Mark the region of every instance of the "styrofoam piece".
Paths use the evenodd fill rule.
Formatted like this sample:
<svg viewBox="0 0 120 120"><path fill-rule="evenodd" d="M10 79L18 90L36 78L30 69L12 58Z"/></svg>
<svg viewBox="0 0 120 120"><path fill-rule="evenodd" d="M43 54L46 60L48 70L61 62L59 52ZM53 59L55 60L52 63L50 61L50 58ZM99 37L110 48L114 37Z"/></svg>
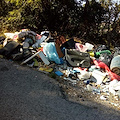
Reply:
<svg viewBox="0 0 120 120"><path fill-rule="evenodd" d="M95 83L100 84L101 84L104 79L105 78L107 74L105 73L100 72L102 71L95 70L92 72L92 76L98 81Z"/></svg>
<svg viewBox="0 0 120 120"><path fill-rule="evenodd" d="M95 45L93 45L89 43L85 43L85 47L86 46L88 50L92 50L94 46Z"/></svg>
<svg viewBox="0 0 120 120"><path fill-rule="evenodd" d="M50 63L46 57L43 53L42 51L38 53L38 54L42 60L46 65L49 65Z"/></svg>

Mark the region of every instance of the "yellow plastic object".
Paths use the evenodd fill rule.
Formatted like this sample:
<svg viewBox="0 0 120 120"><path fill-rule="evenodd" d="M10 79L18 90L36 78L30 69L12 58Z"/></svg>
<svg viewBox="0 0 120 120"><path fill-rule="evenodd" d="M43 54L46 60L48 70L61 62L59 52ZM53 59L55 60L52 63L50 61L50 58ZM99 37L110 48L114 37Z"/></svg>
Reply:
<svg viewBox="0 0 120 120"><path fill-rule="evenodd" d="M35 59L33 59L34 61L34 66L37 67L39 66L39 62Z"/></svg>
<svg viewBox="0 0 120 120"><path fill-rule="evenodd" d="M40 67L39 70L44 71L45 69L46 68Z"/></svg>
<svg viewBox="0 0 120 120"><path fill-rule="evenodd" d="M40 67L39 70L48 72L52 72L53 70L53 68L48 68Z"/></svg>
<svg viewBox="0 0 120 120"><path fill-rule="evenodd" d="M52 72L53 70L53 68L49 68L44 71L48 72Z"/></svg>
<svg viewBox="0 0 120 120"><path fill-rule="evenodd" d="M2 43L0 46L0 49L4 48L3 47Z"/></svg>
<svg viewBox="0 0 120 120"><path fill-rule="evenodd" d="M94 53L95 52L91 51L89 53L91 57L94 57Z"/></svg>

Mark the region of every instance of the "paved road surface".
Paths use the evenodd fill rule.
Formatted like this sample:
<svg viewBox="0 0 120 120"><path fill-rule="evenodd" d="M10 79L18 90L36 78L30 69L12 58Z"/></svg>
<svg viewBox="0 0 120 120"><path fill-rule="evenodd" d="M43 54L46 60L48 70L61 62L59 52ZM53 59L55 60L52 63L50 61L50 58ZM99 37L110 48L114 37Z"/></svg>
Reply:
<svg viewBox="0 0 120 120"><path fill-rule="evenodd" d="M10 61L4 60L5 59L0 59L0 120L120 120L120 112L116 111L113 108L112 110L108 108L102 107L105 109L99 108L89 107L73 102L71 102L65 99L64 98L61 92L61 90L56 80L50 78L44 74L39 72L40 71L35 71L29 68L21 66Z"/></svg>

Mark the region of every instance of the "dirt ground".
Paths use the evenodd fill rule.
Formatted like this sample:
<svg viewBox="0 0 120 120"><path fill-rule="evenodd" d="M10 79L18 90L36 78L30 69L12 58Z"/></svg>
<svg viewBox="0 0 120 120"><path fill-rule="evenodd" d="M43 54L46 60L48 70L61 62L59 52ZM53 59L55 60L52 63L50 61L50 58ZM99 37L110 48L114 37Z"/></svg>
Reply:
<svg viewBox="0 0 120 120"><path fill-rule="evenodd" d="M103 105L108 107L111 108L118 110L120 110L120 100L118 96L115 96L111 94L108 95L107 93L103 93L101 92L100 94L90 91L87 90L86 86L87 85L82 82L84 81L78 81L77 84L73 84L70 82L66 81L62 79L57 80L59 81L61 88L62 86L63 93L65 97L65 99L67 99L71 101L74 101L81 104L89 106L95 108L100 107L100 105ZM105 96L104 98L101 96Z"/></svg>

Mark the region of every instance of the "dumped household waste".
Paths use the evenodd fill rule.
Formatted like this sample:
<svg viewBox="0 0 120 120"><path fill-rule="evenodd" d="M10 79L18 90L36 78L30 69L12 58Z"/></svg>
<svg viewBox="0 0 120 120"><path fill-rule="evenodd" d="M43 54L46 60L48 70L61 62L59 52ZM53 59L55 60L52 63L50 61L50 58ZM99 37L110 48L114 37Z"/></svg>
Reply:
<svg viewBox="0 0 120 120"><path fill-rule="evenodd" d="M114 50L111 50L104 45L100 45L96 47L92 44L87 42L87 43L76 42L74 39L75 38L67 39L63 36L53 37L52 36L50 31L43 31L39 34L27 29L26 29L21 30L21 31L13 33L4 33L5 37L3 36L0 37L0 58L4 58L14 60L12 61L17 61L22 65L27 65L47 74L53 73L61 79L70 83L75 86L76 85L81 81L84 85L86 91L89 91L94 94L100 95L100 99L105 101L109 101L109 96L110 98L111 94L118 97L118 101L120 101L120 48L115 46Z"/></svg>

